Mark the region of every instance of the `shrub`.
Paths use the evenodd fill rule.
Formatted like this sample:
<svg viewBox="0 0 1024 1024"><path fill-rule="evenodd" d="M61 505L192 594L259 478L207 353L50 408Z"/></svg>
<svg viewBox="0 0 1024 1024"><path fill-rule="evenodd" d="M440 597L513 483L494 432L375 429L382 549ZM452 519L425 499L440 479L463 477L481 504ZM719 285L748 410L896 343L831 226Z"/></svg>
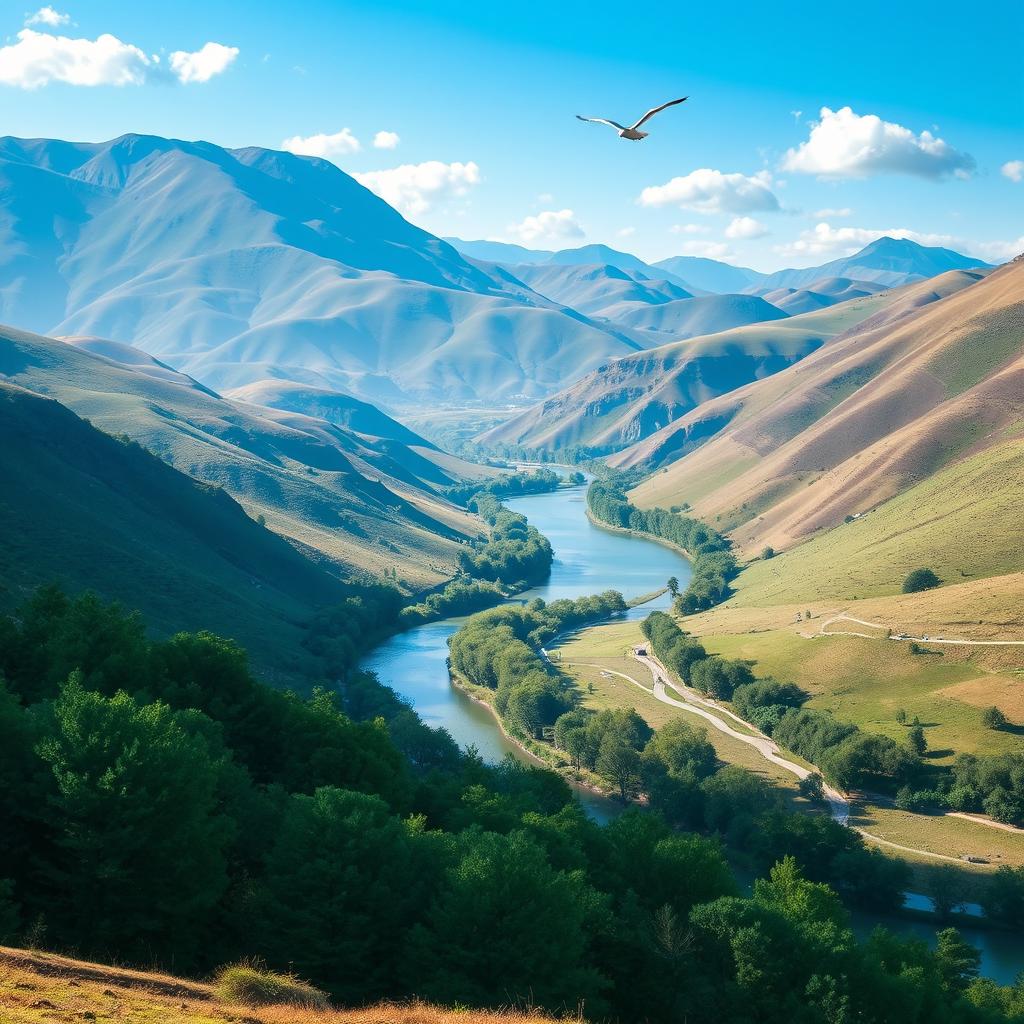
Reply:
<svg viewBox="0 0 1024 1024"><path fill-rule="evenodd" d="M1001 710L994 706L984 709L982 717L983 723L986 728L994 730L998 730L1006 727L1007 723L1007 719Z"/></svg>
<svg viewBox="0 0 1024 1024"><path fill-rule="evenodd" d="M915 593L938 587L941 583L940 579L931 569L925 568L914 569L905 579L902 588L903 593Z"/></svg>
<svg viewBox="0 0 1024 1024"><path fill-rule="evenodd" d="M218 997L223 1001L253 1007L279 1004L324 1009L328 1007L328 997L324 992L292 975L272 972L250 962L243 962L223 967L216 977L216 989Z"/></svg>

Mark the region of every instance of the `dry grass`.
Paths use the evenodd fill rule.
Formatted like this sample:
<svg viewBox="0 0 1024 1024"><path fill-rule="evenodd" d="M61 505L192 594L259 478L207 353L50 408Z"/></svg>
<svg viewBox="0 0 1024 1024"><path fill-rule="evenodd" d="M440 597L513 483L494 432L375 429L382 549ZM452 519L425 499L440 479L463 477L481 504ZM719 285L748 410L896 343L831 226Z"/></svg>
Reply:
<svg viewBox="0 0 1024 1024"><path fill-rule="evenodd" d="M221 1000L214 986L161 974L119 969L50 954L0 947L0 1021L7 1024L79 1024L83 1021L112 1022L119 1024L356 1024L551 1024L552 1018L527 1011L447 1009L416 1002L405 1004L383 1004L357 1009L333 1009L277 1005L249 1008Z"/></svg>
<svg viewBox="0 0 1024 1024"><path fill-rule="evenodd" d="M243 962L223 967L216 978L216 992L223 1001L252 1007L282 1004L313 1009L325 1009L329 1002L327 994L293 975L274 973L254 962Z"/></svg>

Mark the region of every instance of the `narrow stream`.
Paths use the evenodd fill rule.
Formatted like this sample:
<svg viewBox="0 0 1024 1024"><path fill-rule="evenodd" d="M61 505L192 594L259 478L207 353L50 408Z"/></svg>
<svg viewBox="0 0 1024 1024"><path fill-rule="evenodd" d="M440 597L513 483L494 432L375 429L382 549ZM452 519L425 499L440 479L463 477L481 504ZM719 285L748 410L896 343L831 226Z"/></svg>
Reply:
<svg viewBox="0 0 1024 1024"><path fill-rule="evenodd" d="M548 582L518 596L514 600L574 598L614 588L628 600L663 588L668 578L675 575L684 589L691 574L689 563L673 549L639 537L608 531L594 526L586 517L585 486L507 500L506 506L521 513L551 541L556 555ZM508 754L528 761L523 751L504 736L490 711L452 686L447 672L448 640L465 619L453 618L423 625L389 638L364 658L361 668L376 673L379 680L409 700L427 725L446 728L461 747L475 746L484 759L493 763ZM1003 984L1011 984L1024 968L1024 944L1013 934L963 927L959 931L983 953L982 972ZM876 919L858 913L854 921L857 932L867 934L875 924L883 924L890 930L919 937L934 944L935 928L927 923L897 918ZM620 803L579 788L577 795L590 817L603 823L623 810ZM628 618L642 618L654 610L667 610L671 601L667 594L625 613Z"/></svg>

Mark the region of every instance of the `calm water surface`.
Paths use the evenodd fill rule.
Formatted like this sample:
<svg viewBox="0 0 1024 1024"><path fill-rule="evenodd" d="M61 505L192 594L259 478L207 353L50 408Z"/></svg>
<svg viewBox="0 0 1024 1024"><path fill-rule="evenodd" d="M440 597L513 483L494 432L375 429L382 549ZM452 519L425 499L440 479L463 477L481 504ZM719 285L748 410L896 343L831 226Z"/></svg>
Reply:
<svg viewBox="0 0 1024 1024"><path fill-rule="evenodd" d="M549 581L515 598L519 602L537 597L549 600L580 597L614 588L628 600L662 588L669 577L675 575L684 589L691 575L689 563L674 550L645 539L600 529L591 524L585 513L585 486L508 500L504 504L521 513L550 540L556 553ZM448 640L465 619L457 618L427 624L390 638L368 655L361 665L410 701L426 724L447 729L461 747L475 746L486 761L498 761L508 753L527 761L527 756L504 736L490 711L452 686L447 672ZM1024 969L1024 944L1013 934L961 927L961 933L983 953L983 973L1007 985ZM855 915L855 928L864 936L879 922L895 932L918 936L934 944L935 928L925 923L896 918L877 920L866 915ZM592 818L604 822L622 810L618 802L578 789L579 800ZM625 613L628 618L644 618L650 611L667 609L671 600L667 594Z"/></svg>

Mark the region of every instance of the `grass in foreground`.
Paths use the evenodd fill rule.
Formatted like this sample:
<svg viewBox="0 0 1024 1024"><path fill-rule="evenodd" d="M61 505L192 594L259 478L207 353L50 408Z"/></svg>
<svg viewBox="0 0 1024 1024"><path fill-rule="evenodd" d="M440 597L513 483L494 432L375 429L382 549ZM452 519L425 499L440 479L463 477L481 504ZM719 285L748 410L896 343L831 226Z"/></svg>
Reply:
<svg viewBox="0 0 1024 1024"><path fill-rule="evenodd" d="M216 992L223 1001L253 1007L282 1004L313 1009L325 1009L329 1002L327 994L292 975L279 974L262 968L253 963L238 963L222 968L216 979Z"/></svg>
<svg viewBox="0 0 1024 1024"><path fill-rule="evenodd" d="M253 1008L224 1000L215 986L159 974L119 969L45 953L0 947L0 1021L7 1024L79 1024L83 1021L112 1022L119 1024L344 1024L551 1024L551 1018L516 1010L488 1011L442 1008L420 1003L403 1005L383 1004L353 1010L287 1005L272 1005Z"/></svg>

